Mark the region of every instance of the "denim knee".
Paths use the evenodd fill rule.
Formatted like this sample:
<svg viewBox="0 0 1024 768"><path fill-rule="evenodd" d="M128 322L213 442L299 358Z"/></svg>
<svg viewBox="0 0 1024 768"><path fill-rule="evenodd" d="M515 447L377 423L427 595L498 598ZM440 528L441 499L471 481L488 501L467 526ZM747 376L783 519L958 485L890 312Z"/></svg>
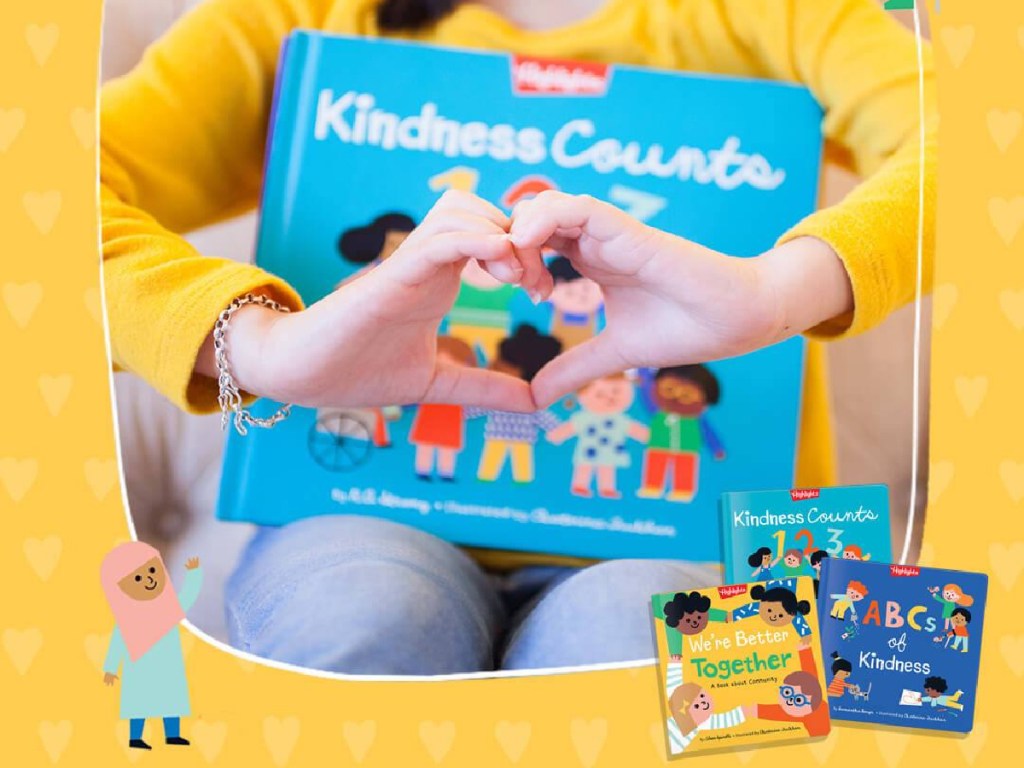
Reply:
<svg viewBox="0 0 1024 768"><path fill-rule="evenodd" d="M231 642L237 647L268 658L323 670L353 674L443 674L484 670L493 668L493 645L504 617L491 580L459 549L422 531L376 518L353 516L331 516L306 519L280 528L261 529L250 542L226 588L226 609Z"/></svg>
<svg viewBox="0 0 1024 768"><path fill-rule="evenodd" d="M644 560L611 560L578 571L553 586L513 631L506 646L502 664L504 669L522 669L569 666L650 659L656 655L649 600L653 594L716 585L722 581L719 568L683 562Z"/></svg>

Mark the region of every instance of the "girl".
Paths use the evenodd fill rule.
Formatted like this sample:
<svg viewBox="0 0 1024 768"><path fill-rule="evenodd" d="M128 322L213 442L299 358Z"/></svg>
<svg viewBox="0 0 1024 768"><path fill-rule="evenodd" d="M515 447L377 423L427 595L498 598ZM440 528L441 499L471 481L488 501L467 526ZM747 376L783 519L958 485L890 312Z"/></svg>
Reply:
<svg viewBox="0 0 1024 768"><path fill-rule="evenodd" d="M937 586L929 587L928 590L936 601L942 605L942 616L944 620L944 630L951 630L953 611L958 607L968 607L974 604L973 596L964 594L962 589L958 585L950 583L942 587L941 593Z"/></svg>
<svg viewBox="0 0 1024 768"><path fill-rule="evenodd" d="M104 86L101 99L101 205L105 292L114 363L143 377L181 407L197 413L217 409L218 384L212 329L219 314L241 296L269 297L293 312L284 314L251 298L230 318L227 362L240 391L300 405L362 408L433 400L516 412L546 406L590 380L631 367L665 367L732 356L804 331L817 340L849 336L872 327L914 296L919 196L925 197L924 285L929 285L933 234L935 132L929 98L926 127L919 124L917 52L914 39L871 0L563 0L207 0L176 24L131 73ZM597 201L547 192L516 207L515 248L506 237L512 222L498 210L469 195L451 195L379 266L306 309L290 286L257 268L197 253L180 234L256 205L278 51L288 33L299 26L352 35L398 35L423 42L792 81L809 86L824 109L829 154L866 178L839 206L819 211L782 234L777 246L754 258L738 259L656 231ZM415 529L354 515L323 516L257 532L228 586L226 601L233 642L257 654L336 671L425 674L645 659L653 654L645 607L650 594L715 583L715 572L679 562L611 561L580 570L526 568L536 557L463 551ZM458 290L458 266L475 257L502 283L517 284L541 300L550 294L551 278L538 257L541 246L557 250L603 289L607 329L554 361L530 383L479 369L452 368L438 361L433 339ZM808 346L796 483L803 487L830 485L834 477L822 348ZM608 606L584 623L565 620L595 594ZM396 633L423 640L411 654L408 644L381 642ZM512 583L529 604L505 600ZM930 48L924 48L926 86L931 90ZM922 151L928 168L924 189L919 189Z"/></svg>
<svg viewBox="0 0 1024 768"><path fill-rule="evenodd" d="M858 685L849 683L848 679L852 671L852 665L850 661L841 657L837 650L831 653L833 661L831 668L833 677L827 688L827 695L832 698L837 698L842 697L848 688L854 693L859 690Z"/></svg>
<svg viewBox="0 0 1024 768"><path fill-rule="evenodd" d="M118 679L118 672L123 664L120 716L129 720L129 747L148 750L152 748L143 739L145 718L162 716L166 744L188 746L189 741L180 736L180 718L189 714L189 699L179 633L177 626L198 596L202 580L198 557L186 561L186 576L180 597L176 594L159 552L143 542L131 541L120 545L107 554L101 565L101 582L116 622L103 667L105 685L113 685Z"/></svg>
<svg viewBox="0 0 1024 768"><path fill-rule="evenodd" d="M795 593L796 582L794 578L790 580L771 582L765 585L757 584L751 588L750 595L753 600L746 605L733 611L731 620L736 621L750 618L757 615L768 625L776 628L792 624L799 636L806 637L812 632L804 617L810 612L810 602L798 599Z"/></svg>
<svg viewBox="0 0 1024 768"><path fill-rule="evenodd" d="M465 429L463 408L459 405L447 404L423 403L419 408L410 430L409 441L416 446L415 471L419 479L430 480L434 472L435 456L438 476L444 481L454 481L457 456L463 450ZM465 366L471 368L476 367L476 354L466 342L452 337L444 336L437 339L437 356L448 364Z"/></svg>
<svg viewBox="0 0 1024 768"><path fill-rule="evenodd" d="M548 440L558 446L575 435L577 442L573 457L572 494L584 497L592 497L592 479L596 474L598 495L603 498L620 499L621 495L617 487L617 473L619 469L629 467L631 462L626 446L629 439L645 443L650 434L647 426L629 417L626 413L634 402L635 387L625 374L617 374L593 381L584 386L577 395L579 409L569 419L547 433Z"/></svg>
<svg viewBox="0 0 1024 768"><path fill-rule="evenodd" d="M772 560L772 550L768 547L760 547L748 557L748 564L755 569L751 576L752 581L767 581L773 578L772 568L778 560Z"/></svg>
<svg viewBox="0 0 1024 768"><path fill-rule="evenodd" d="M723 729L742 724L746 720L748 708L741 705L723 713L714 714L714 702L709 692L694 682L681 684L681 665L671 665L680 668L678 672L670 668L667 674L669 693L669 705L670 717L667 722L669 737L670 753L674 755L681 754L702 731Z"/></svg>

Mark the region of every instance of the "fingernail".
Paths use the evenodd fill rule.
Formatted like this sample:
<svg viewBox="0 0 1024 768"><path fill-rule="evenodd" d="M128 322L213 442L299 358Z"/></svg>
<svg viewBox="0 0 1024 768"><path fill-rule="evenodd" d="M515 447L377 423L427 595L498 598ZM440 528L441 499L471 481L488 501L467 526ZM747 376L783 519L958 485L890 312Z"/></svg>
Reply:
<svg viewBox="0 0 1024 768"><path fill-rule="evenodd" d="M540 292L534 289L527 291L528 296L534 305L538 305L544 300Z"/></svg>

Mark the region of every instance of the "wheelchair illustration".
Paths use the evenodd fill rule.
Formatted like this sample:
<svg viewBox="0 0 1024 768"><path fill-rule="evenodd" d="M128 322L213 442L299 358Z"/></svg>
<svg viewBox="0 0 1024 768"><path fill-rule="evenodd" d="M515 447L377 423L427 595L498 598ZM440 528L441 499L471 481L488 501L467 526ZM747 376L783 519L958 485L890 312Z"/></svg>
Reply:
<svg viewBox="0 0 1024 768"><path fill-rule="evenodd" d="M317 409L315 423L311 425L307 439L308 450L315 462L328 471L337 472L353 471L368 461L373 449L373 433L376 417L372 411L363 409L357 410L323 408Z"/></svg>

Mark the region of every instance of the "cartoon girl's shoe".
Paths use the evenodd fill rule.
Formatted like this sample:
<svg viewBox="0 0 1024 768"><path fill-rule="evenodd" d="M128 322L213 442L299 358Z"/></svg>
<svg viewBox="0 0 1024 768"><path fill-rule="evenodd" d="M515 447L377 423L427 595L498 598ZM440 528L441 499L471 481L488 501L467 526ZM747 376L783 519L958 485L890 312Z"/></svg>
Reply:
<svg viewBox="0 0 1024 768"><path fill-rule="evenodd" d="M637 497L642 498L650 498L648 499L662 498L664 492L658 488L641 487L643 488L638 489L636 493Z"/></svg>
<svg viewBox="0 0 1024 768"><path fill-rule="evenodd" d="M684 503L692 502L694 495L692 492L687 492L673 491L666 496L666 500L675 502Z"/></svg>

